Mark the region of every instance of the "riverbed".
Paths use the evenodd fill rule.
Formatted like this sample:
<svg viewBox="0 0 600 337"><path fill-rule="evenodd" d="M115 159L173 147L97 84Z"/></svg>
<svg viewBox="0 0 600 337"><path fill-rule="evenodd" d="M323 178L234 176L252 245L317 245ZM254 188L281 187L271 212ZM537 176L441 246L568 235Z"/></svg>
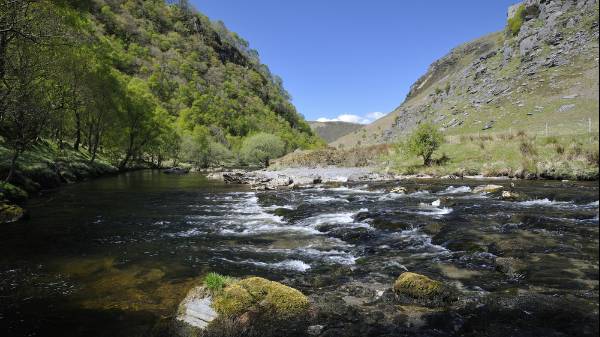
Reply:
<svg viewBox="0 0 600 337"><path fill-rule="evenodd" d="M346 182L275 191L252 191L248 187L212 181L199 174L167 176L157 171L139 171L67 186L29 201L30 219L0 227L0 330L2 336L90 336L165 336L180 302L191 287L201 283L202 276L212 271L236 277L261 276L293 286L308 295L317 310L310 324L322 325L321 336L594 336L598 334L598 182L516 181L512 188L509 181L492 182L521 195L518 200L504 200L492 193L474 193L474 187L488 183L483 180L430 180L358 183ZM452 304L404 303L395 298L390 289L396 277L405 271L421 273L452 286L459 295ZM389 192L402 185L407 193Z"/></svg>

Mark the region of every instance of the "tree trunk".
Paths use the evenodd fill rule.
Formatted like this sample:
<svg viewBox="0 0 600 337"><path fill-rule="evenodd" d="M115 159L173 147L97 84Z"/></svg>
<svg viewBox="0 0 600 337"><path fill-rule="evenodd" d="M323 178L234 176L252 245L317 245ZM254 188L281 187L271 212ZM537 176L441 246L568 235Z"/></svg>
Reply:
<svg viewBox="0 0 600 337"><path fill-rule="evenodd" d="M12 157L9 172L6 178L5 177L5 182L9 183L12 181L16 168L17 159L18 159L20 152L19 150L15 150Z"/></svg>
<svg viewBox="0 0 600 337"><path fill-rule="evenodd" d="M76 112L75 114L76 122L76 137L75 141L74 146L73 145L75 151L79 151L79 149L81 141L81 122L80 118L79 113Z"/></svg>

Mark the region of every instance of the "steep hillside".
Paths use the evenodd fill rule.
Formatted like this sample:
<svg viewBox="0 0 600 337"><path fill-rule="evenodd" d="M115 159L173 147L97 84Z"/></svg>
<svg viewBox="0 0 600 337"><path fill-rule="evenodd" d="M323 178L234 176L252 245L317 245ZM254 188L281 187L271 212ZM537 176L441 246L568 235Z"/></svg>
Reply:
<svg viewBox="0 0 600 337"><path fill-rule="evenodd" d="M277 134L284 138L290 149L307 146L315 142L309 127L291 104L289 95L284 89L280 78L270 73L268 67L260 62L257 51L249 48L249 43L235 33L228 30L222 22L213 22L189 5L187 1L135 0L92 0L89 6L90 18L95 35L110 46L115 68L130 76L140 78L147 82L154 95L171 115L179 117L181 123L191 130L197 125L206 126L214 138L229 146L235 146L237 140L259 130Z"/></svg>
<svg viewBox="0 0 600 337"><path fill-rule="evenodd" d="M320 137L328 143L332 142L363 127L363 125L354 123L344 122L327 122L309 121L308 123L313 131Z"/></svg>
<svg viewBox="0 0 600 337"><path fill-rule="evenodd" d="M393 142L410 132L417 125L425 121L433 122L448 135L487 133L524 130L531 133L574 134L598 130L598 4L596 0L529 0L510 7L505 31L491 34L453 49L450 53L432 64L425 75L415 82L405 100L395 111L358 131L339 139L332 144L343 147Z"/></svg>

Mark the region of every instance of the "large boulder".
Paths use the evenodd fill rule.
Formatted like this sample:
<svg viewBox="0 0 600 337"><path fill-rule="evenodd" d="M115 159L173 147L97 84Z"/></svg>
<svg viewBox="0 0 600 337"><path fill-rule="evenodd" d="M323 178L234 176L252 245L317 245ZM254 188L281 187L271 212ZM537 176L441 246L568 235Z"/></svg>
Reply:
<svg viewBox="0 0 600 337"><path fill-rule="evenodd" d="M288 328L292 325L305 320L308 316L310 305L308 298L299 291L283 284L258 277L252 277L240 280L222 277L226 281L217 289L200 286L191 290L179 306L176 320L185 324L180 328L179 335L186 336L195 334L188 331L197 331L218 332L224 329L244 331L250 330L254 331L264 329L265 336L272 335L271 330L285 326L280 323L286 322Z"/></svg>
<svg viewBox="0 0 600 337"><path fill-rule="evenodd" d="M273 281L258 277L251 277L233 283L225 287L222 292L215 296L213 306L218 314L228 317L238 317L248 312L255 311L274 319L289 319L301 316L308 312L310 305L308 298L299 291L295 289Z"/></svg>

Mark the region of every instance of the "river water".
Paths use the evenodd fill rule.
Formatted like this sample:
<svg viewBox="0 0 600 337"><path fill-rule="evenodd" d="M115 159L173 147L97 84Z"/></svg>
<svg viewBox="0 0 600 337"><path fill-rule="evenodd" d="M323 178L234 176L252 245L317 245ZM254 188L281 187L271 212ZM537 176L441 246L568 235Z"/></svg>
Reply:
<svg viewBox="0 0 600 337"><path fill-rule="evenodd" d="M156 171L139 171L68 186L29 201L30 220L0 226L0 336L109 336L113 337L164 336L179 303L190 288L210 270L237 277L256 275L286 283L308 294L319 311L312 323L324 325L323 336L596 336L598 332L598 188L597 183L528 182L519 180L513 188L524 196L520 201L502 201L497 195L473 193L472 189L485 181L414 181L324 186L286 191L260 192L208 180L201 175L169 176ZM390 291L391 283L405 270L425 274L458 289L459 301L442 307L396 301ZM400 184L408 189L406 196L387 192ZM515 268L506 268L497 258L514 258ZM498 182L509 189L509 181Z"/></svg>

